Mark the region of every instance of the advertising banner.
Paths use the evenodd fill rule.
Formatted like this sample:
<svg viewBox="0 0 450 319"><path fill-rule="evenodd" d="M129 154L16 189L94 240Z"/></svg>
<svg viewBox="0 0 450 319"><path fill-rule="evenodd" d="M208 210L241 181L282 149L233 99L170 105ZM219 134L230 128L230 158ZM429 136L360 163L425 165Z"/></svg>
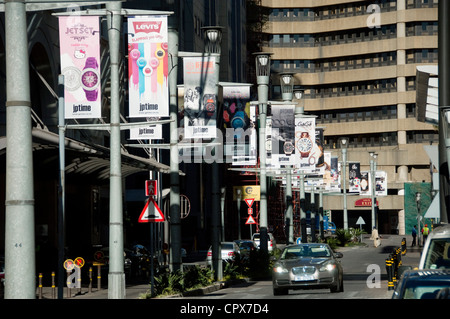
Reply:
<svg viewBox="0 0 450 319"><path fill-rule="evenodd" d="M311 117L304 117L300 118L295 118L295 154L297 167L301 170L309 171L314 169L316 161L322 151L318 149L318 147L315 142L315 118Z"/></svg>
<svg viewBox="0 0 450 319"><path fill-rule="evenodd" d="M324 152L324 177L325 190L328 192L340 192L341 189L340 184L340 168L339 166L338 157L332 156L330 152Z"/></svg>
<svg viewBox="0 0 450 319"><path fill-rule="evenodd" d="M358 162L349 162L349 193L360 193L360 184L361 180L360 163Z"/></svg>
<svg viewBox="0 0 450 319"><path fill-rule="evenodd" d="M130 129L130 140L154 140L163 139L162 132L162 124L155 124L153 125L149 123L149 125L145 127L134 128Z"/></svg>
<svg viewBox="0 0 450 319"><path fill-rule="evenodd" d="M223 112L223 118L225 129L225 148L224 152L226 156L231 158L232 165L256 165L257 153L257 134L255 129L256 113L256 105L250 105L250 86L222 86Z"/></svg>
<svg viewBox="0 0 450 319"><path fill-rule="evenodd" d="M387 196L387 173L384 171L376 171L375 174L375 196Z"/></svg>
<svg viewBox="0 0 450 319"><path fill-rule="evenodd" d="M139 16L139 17L128 17L128 66L129 88L129 117L169 117L168 86L168 45L167 16Z"/></svg>
<svg viewBox="0 0 450 319"><path fill-rule="evenodd" d="M100 41L99 16L68 16L66 17L59 17L59 29L61 72L64 77L65 111L65 119L71 119L96 118L101 118L101 98L100 55Z"/></svg>
<svg viewBox="0 0 450 319"><path fill-rule="evenodd" d="M279 167L292 166L296 164L296 150L294 145L295 141L295 105L273 104L271 105L272 115L272 130L271 137L272 139L271 144L272 148L271 157L271 161L272 167Z"/></svg>
<svg viewBox="0 0 450 319"><path fill-rule="evenodd" d="M216 57L206 56L204 57L189 57L183 59L184 63L184 116L185 138L216 138L216 118L217 98L216 94L217 90L216 60Z"/></svg>

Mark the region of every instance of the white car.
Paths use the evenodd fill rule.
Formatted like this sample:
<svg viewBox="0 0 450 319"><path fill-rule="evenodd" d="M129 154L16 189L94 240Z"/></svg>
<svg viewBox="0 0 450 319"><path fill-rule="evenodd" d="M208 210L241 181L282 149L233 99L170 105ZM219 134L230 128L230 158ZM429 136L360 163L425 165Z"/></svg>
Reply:
<svg viewBox="0 0 450 319"><path fill-rule="evenodd" d="M419 265L419 269L450 269L450 224L446 224L448 225L439 226L434 229L429 235L424 245L423 251L420 260Z"/></svg>
<svg viewBox="0 0 450 319"><path fill-rule="evenodd" d="M222 242L221 245L221 257L222 261L226 261L231 259L235 256L239 255L240 254L240 250L238 245L234 242ZM207 265L211 266L212 264L212 247L210 247L207 254Z"/></svg>
<svg viewBox="0 0 450 319"><path fill-rule="evenodd" d="M273 250L276 246L276 241L272 233L268 233L268 252L273 251ZM260 233L255 233L254 235L253 233L252 239L255 243L258 248L260 248Z"/></svg>

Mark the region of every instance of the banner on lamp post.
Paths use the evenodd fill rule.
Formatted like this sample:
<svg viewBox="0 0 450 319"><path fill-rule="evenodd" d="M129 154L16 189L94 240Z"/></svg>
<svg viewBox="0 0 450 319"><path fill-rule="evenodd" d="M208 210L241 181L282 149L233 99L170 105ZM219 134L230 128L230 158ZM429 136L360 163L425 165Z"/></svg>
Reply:
<svg viewBox="0 0 450 319"><path fill-rule="evenodd" d="M295 118L295 149L296 162L297 166L300 170L309 171L313 170L315 168L316 160L320 153L318 148L315 142L315 118L311 117L301 117L299 118Z"/></svg>
<svg viewBox="0 0 450 319"><path fill-rule="evenodd" d="M168 37L167 16L138 16L128 18L128 49L129 105L129 116L133 118L140 117L169 117L168 82Z"/></svg>
<svg viewBox="0 0 450 319"><path fill-rule="evenodd" d="M100 41L99 16L65 16L59 18L59 29L61 74L64 75L65 115L65 119L101 118L101 98L100 55Z"/></svg>
<svg viewBox="0 0 450 319"><path fill-rule="evenodd" d="M205 56L203 57L187 57L183 59L184 65L184 116L185 138L216 138L216 126L217 98L216 93L217 89L216 76L216 57Z"/></svg>

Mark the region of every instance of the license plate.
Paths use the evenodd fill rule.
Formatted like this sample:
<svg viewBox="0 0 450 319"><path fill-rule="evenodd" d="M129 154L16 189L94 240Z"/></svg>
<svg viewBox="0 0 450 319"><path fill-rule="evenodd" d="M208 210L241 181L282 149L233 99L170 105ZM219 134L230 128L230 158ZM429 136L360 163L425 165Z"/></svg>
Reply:
<svg viewBox="0 0 450 319"><path fill-rule="evenodd" d="M312 275L308 275L304 274L306 275L298 275L294 277L294 280L297 281L309 281L314 280L314 276Z"/></svg>

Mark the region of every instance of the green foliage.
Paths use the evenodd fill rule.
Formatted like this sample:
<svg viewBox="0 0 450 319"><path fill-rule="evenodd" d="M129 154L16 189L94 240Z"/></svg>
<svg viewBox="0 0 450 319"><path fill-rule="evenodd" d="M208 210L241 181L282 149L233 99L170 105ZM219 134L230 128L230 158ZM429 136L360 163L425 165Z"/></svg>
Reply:
<svg viewBox="0 0 450 319"><path fill-rule="evenodd" d="M334 244L341 246L345 246L357 244L360 242L360 235L366 232L356 228L342 229L343 228L339 229L336 229L336 235Z"/></svg>

